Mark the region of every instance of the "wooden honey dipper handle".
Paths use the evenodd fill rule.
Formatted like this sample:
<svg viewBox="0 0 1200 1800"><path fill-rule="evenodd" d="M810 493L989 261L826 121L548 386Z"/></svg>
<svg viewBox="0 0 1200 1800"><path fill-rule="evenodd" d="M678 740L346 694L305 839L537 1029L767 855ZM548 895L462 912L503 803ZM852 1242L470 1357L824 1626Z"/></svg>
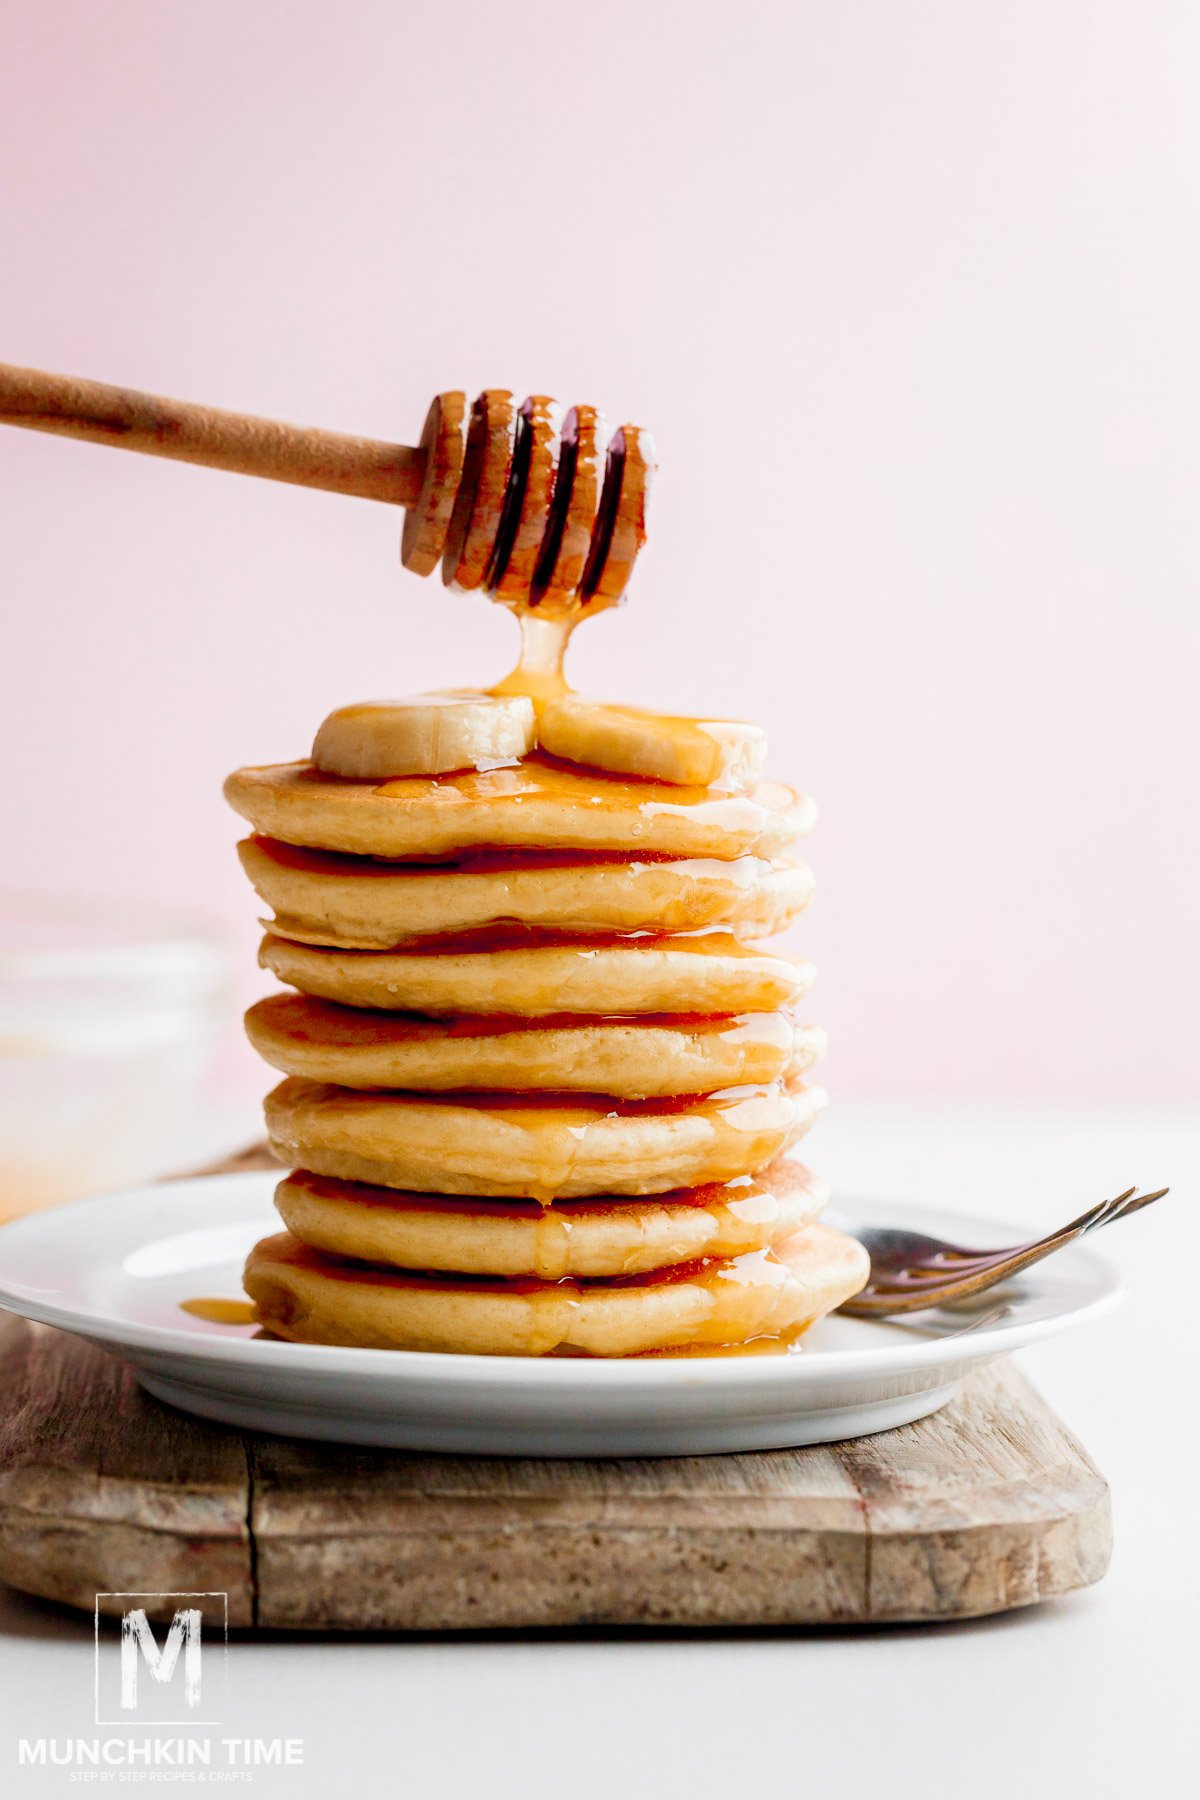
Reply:
<svg viewBox="0 0 1200 1800"><path fill-rule="evenodd" d="M0 363L0 423L404 507L401 559L410 570L427 576L442 562L444 582L460 590L482 588L508 605L599 609L620 600L645 537L645 507L655 460L648 434L627 424L610 436L594 407L573 407L563 422L552 400L536 395L517 406L508 390L486 389L472 405L456 390L433 399L418 448L388 443L181 402L79 378Z"/></svg>
<svg viewBox="0 0 1200 1800"><path fill-rule="evenodd" d="M88 380L0 363L0 422L205 466L408 507L420 497L426 460L425 450L275 421L175 400Z"/></svg>

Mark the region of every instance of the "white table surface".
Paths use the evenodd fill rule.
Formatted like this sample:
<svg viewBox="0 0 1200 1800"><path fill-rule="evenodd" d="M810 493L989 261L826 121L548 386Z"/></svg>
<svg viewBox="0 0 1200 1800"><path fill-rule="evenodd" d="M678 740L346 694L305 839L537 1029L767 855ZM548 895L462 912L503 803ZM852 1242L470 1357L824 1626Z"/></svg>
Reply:
<svg viewBox="0 0 1200 1800"><path fill-rule="evenodd" d="M1023 1356L1023 1365L1091 1451L1113 1485L1116 1549L1108 1578L1087 1593L994 1619L948 1627L755 1634L640 1635L235 1641L229 1651L230 1699L220 1736L304 1738L304 1767L258 1772L252 1785L260 1795L342 1795L358 1780L402 1797L561 1794L573 1800L622 1794L687 1800L878 1789L894 1800L929 1795L1099 1797L1146 1793L1165 1800L1190 1790L1197 1591L1195 1402L1184 1381L1197 1367L1185 1268L1200 1260L1200 1120L1122 1111L1068 1115L1029 1108L947 1113L925 1107L840 1105L821 1126L807 1152L842 1192L916 1198L1046 1226L1123 1186L1172 1184L1171 1198L1108 1234L1104 1247L1133 1283L1127 1304L1098 1324ZM92 1736L92 1621L0 1589L0 1791L20 1796L66 1791L70 1770L16 1768L17 1738ZM212 1140L249 1135L250 1112L213 1122Z"/></svg>

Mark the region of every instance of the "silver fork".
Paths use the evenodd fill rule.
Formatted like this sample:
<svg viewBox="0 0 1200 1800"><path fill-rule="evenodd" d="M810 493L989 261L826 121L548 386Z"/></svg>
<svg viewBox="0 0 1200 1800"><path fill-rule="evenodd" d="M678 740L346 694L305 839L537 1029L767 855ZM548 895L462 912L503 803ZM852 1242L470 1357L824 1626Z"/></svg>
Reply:
<svg viewBox="0 0 1200 1800"><path fill-rule="evenodd" d="M934 1307L974 1295L1005 1280L1092 1231L1120 1219L1165 1196L1167 1188L1140 1195L1132 1187L1115 1198L1097 1204L1060 1229L1036 1241L1005 1249L971 1250L908 1230L864 1227L853 1232L871 1256L871 1271L867 1286L838 1309L845 1314L876 1317Z"/></svg>

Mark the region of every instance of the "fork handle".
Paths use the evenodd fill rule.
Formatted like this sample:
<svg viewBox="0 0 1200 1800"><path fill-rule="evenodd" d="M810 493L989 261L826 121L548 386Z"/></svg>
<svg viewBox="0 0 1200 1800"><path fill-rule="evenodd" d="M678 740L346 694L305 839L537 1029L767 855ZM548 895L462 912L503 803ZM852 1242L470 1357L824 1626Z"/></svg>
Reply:
<svg viewBox="0 0 1200 1800"><path fill-rule="evenodd" d="M409 507L420 497L426 458L422 449L279 422L162 397L79 378L0 363L0 423L248 475Z"/></svg>

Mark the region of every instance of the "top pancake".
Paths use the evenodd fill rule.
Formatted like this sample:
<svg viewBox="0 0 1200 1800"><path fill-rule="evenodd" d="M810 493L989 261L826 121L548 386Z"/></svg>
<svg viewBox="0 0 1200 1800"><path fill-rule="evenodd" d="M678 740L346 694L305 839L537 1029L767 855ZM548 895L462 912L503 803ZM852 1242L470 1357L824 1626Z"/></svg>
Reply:
<svg viewBox="0 0 1200 1800"><path fill-rule="evenodd" d="M381 783L325 775L306 762L238 770L227 779L224 792L230 804L261 834L293 845L386 858L443 858L476 846L537 849L636 850L649 854L732 859L748 855L772 857L814 824L817 810L807 797L778 783L764 783L749 794L715 795L709 790L612 777L533 754L514 767L431 777L408 777Z"/></svg>

